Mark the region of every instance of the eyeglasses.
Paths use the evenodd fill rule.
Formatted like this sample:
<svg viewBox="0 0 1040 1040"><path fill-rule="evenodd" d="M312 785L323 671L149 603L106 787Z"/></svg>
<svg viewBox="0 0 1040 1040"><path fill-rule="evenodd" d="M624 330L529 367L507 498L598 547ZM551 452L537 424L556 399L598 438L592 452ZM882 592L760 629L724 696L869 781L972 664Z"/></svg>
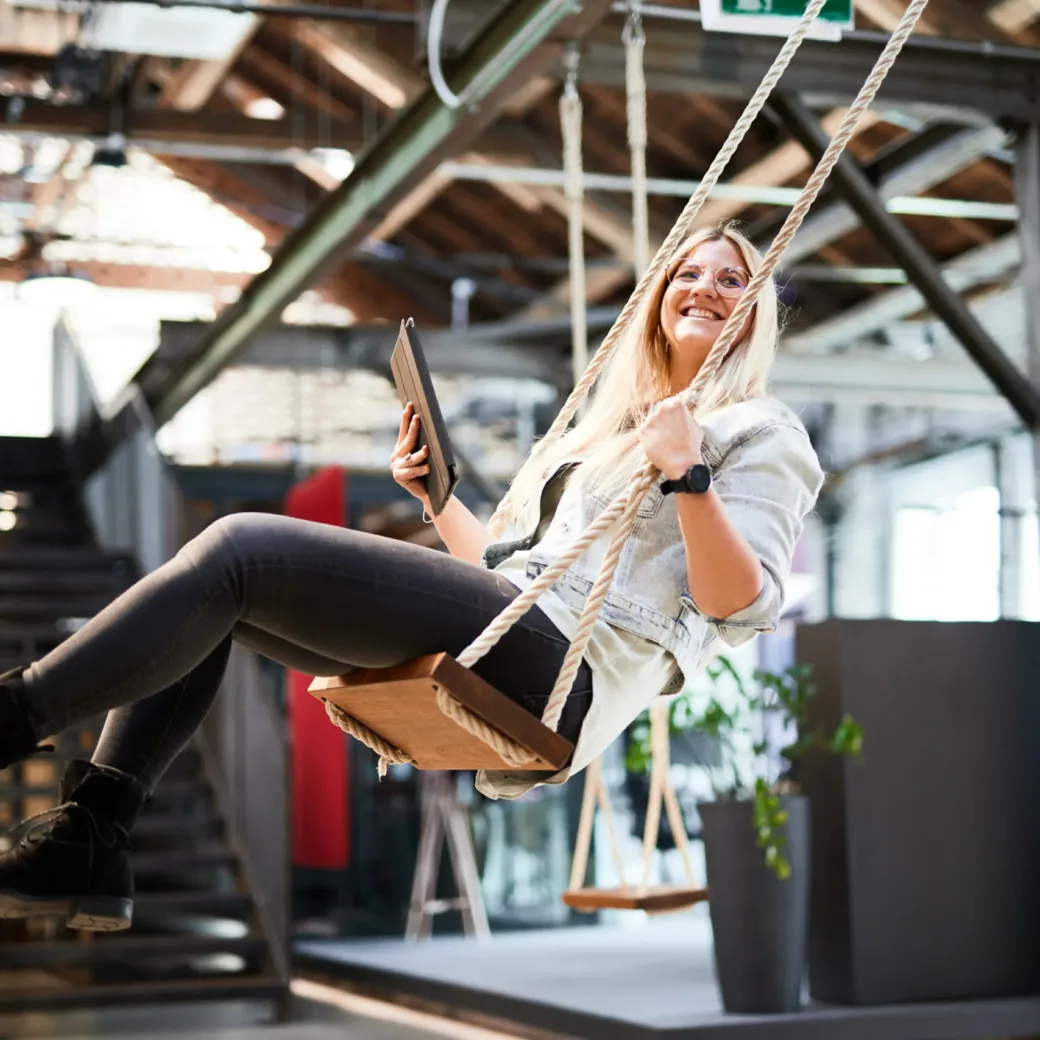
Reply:
<svg viewBox="0 0 1040 1040"><path fill-rule="evenodd" d="M701 264L689 261L682 261L668 272L668 283L682 292L692 291L707 276L711 278L715 291L721 296L730 298L739 297L746 289L750 281L750 274L741 268L726 267L713 271Z"/></svg>

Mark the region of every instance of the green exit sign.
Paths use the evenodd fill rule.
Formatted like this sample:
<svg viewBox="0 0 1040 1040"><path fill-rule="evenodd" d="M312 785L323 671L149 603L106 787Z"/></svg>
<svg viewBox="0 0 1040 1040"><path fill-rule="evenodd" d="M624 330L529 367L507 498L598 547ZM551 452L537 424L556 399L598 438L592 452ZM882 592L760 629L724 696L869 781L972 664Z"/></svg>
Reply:
<svg viewBox="0 0 1040 1040"><path fill-rule="evenodd" d="M702 23L707 30L783 36L788 36L808 6L808 0L701 0ZM853 0L827 0L808 35L815 38L835 41L840 40L842 32L854 29Z"/></svg>

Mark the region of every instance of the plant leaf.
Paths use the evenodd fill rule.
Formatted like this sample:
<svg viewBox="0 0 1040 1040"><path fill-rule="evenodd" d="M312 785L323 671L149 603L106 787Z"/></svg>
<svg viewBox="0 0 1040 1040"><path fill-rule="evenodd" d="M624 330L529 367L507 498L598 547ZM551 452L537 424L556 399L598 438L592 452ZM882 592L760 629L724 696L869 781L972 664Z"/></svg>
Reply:
<svg viewBox="0 0 1040 1040"><path fill-rule="evenodd" d="M831 749L837 754L847 754L853 757L857 757L862 753L863 735L861 726L851 715L845 714L835 731L830 742Z"/></svg>

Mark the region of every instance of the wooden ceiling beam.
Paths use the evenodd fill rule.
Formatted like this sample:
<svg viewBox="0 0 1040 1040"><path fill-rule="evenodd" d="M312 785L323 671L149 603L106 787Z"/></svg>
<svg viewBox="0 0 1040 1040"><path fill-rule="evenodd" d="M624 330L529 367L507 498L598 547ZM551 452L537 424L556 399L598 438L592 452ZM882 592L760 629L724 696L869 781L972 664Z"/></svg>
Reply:
<svg viewBox="0 0 1040 1040"><path fill-rule="evenodd" d="M425 89L425 80L384 52L360 31L344 24L297 19L291 23L291 34L304 46L317 55L340 74L392 110L400 109Z"/></svg>
<svg viewBox="0 0 1040 1040"><path fill-rule="evenodd" d="M1040 16L1040 0L1002 0L997 5L989 10L986 15L989 20L1005 32L1012 34L1018 34L1032 25Z"/></svg>
<svg viewBox="0 0 1040 1040"><path fill-rule="evenodd" d="M1005 12L1003 19L998 13L999 7L986 12L978 10L969 0L943 0L942 4L929 7L918 22L917 31L924 34L951 37L986 39L1011 45L1022 45L1016 33L1027 26L1032 18L1012 29L1002 23L1010 20ZM888 33L894 31L906 10L905 0L855 0L855 7ZM1015 7L1020 9L1022 5L1016 1Z"/></svg>
<svg viewBox="0 0 1040 1040"><path fill-rule="evenodd" d="M373 44L362 32L350 26L299 19L292 22L289 28L295 38L339 73L392 110L401 109L427 87L424 79ZM435 171L420 183L387 213L370 235L373 239L385 241L393 237L429 206L453 181ZM554 81L546 75L532 78L523 90L517 92L502 111L513 117L522 116L541 101L554 86ZM540 194L519 185L494 184L493 188L525 211L535 214L541 207ZM479 163L497 161L475 152L466 157L468 161ZM522 161L529 162L529 154Z"/></svg>
<svg viewBox="0 0 1040 1040"><path fill-rule="evenodd" d="M54 56L62 46L78 33L79 18L76 14L63 15L56 11L40 10L29 8L16 8L6 2L0 4L0 51L18 54Z"/></svg>
<svg viewBox="0 0 1040 1040"><path fill-rule="evenodd" d="M329 128L322 139L312 126L299 130L290 119L262 120L227 113L183 112L172 110L131 109L125 115L125 133L131 145L137 141L175 144L229 146L259 150L280 151L291 147L311 148L327 144L330 135L343 142L349 150L361 142L358 128L339 123ZM35 133L74 139L107 137L111 130L111 113L105 105L57 106L28 99L20 116L15 120L6 117L6 110L0 107L0 130L11 133Z"/></svg>
<svg viewBox="0 0 1040 1040"><path fill-rule="evenodd" d="M333 96L303 75L285 64L271 53L254 46L241 57L238 68L251 74L254 81L274 86L284 92L283 97L286 101L302 100L318 111L346 125L357 124L359 116L351 107Z"/></svg>
<svg viewBox="0 0 1040 1040"><path fill-rule="evenodd" d="M263 190L263 178L252 178L248 184L223 166L205 161L168 158L163 160L175 175L199 188L221 205L263 233L268 249L276 248L288 234L289 226L263 216L263 210L272 204L271 195ZM331 277L316 288L326 300L348 309L361 321L377 320L388 315L413 312L418 320L429 319L427 311L409 303L400 293L355 263L344 265ZM247 276L234 284L243 284L251 279Z"/></svg>
<svg viewBox="0 0 1040 1040"><path fill-rule="evenodd" d="M75 269L89 276L97 286L108 288L187 292L214 295L217 306L229 302L219 298L219 289L242 289L252 278L252 274L198 269L172 268L89 261L74 263ZM414 314L417 320L429 323L432 317L424 310L417 308L414 300L389 287L357 264L347 264L334 276L318 287L324 297L350 310L359 322L396 319L403 313ZM0 282L20 282L31 269L25 263L0 259Z"/></svg>
<svg viewBox="0 0 1040 1040"><path fill-rule="evenodd" d="M72 264L75 269L89 276L94 283L102 287L202 293L213 294L215 290L229 287L240 288L249 282L253 275L246 273L222 272L209 270L159 267L89 261ZM0 282L21 281L30 270L26 264L9 260L0 260Z"/></svg>
<svg viewBox="0 0 1040 1040"><path fill-rule="evenodd" d="M176 157L163 157L162 162L174 175L201 190L216 202L262 233L267 249L277 246L285 236L288 226L264 215L262 210L270 201L253 187L244 183L220 165L202 160L187 159Z"/></svg>
<svg viewBox="0 0 1040 1040"><path fill-rule="evenodd" d="M253 105L268 99L280 105L277 99L271 98L270 94L238 72L229 72L223 79L219 85L218 92L223 99L240 112L248 114Z"/></svg>
<svg viewBox="0 0 1040 1040"><path fill-rule="evenodd" d="M175 63L168 59L150 59L147 64L147 73L160 84L158 108L189 112L199 111L208 104L225 78L248 46L261 25L261 17L248 14L249 23L233 49L222 58L210 60L185 59Z"/></svg>
<svg viewBox="0 0 1040 1040"><path fill-rule="evenodd" d="M746 186L769 187L783 186L814 166L811 157L797 141L789 140L773 149L760 159L738 173L726 178L727 183ZM736 199L709 199L700 212L698 222L699 226L712 225L735 219L749 207L749 202ZM833 109L821 118L821 126L829 136L833 136L847 113L846 108ZM862 117L856 127L855 135L861 134L880 121L879 116L868 110Z"/></svg>
<svg viewBox="0 0 1040 1040"><path fill-rule="evenodd" d="M732 183L760 186L781 186L812 166L810 156L797 142L789 141L777 147L760 160L727 180ZM585 204L586 231L612 249L617 257L629 264L635 259L630 217L596 202L594 197L586 195ZM633 280L634 271L622 268L592 270L586 275L586 298L589 303L602 301ZM570 292L570 278L563 278L523 313L532 320L556 313L567 304ZM709 199L702 209L697 222L699 226L711 225L734 219L747 209L749 204L743 200ZM543 201L564 215L567 211L567 201L558 189L541 189ZM828 133L833 134L844 117L845 109L837 109L823 118ZM655 253L666 237L667 228L651 228L651 254ZM868 111L859 122L856 133L861 133L878 121L878 117Z"/></svg>

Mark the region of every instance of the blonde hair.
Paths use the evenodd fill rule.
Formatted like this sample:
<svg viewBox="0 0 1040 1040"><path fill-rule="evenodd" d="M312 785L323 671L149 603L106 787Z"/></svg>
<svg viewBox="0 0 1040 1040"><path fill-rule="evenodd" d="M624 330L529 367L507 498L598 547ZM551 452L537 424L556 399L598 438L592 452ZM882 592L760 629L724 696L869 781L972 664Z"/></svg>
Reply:
<svg viewBox="0 0 1040 1040"><path fill-rule="evenodd" d="M637 432L650 407L670 394L669 347L660 320L661 305L668 286L668 267L654 285L599 376L583 417L558 440L537 445L514 479L509 497L512 507L497 518L495 536L500 535L507 525L533 527L537 522L537 492L543 481L566 459L580 459L580 465L573 478L618 493L641 462ZM779 308L775 284L770 278L759 293L748 330L721 365L713 381L698 402L695 414L700 418L717 409L764 394L775 353L779 330ZM749 239L732 224L698 229L679 247L673 262L687 256L702 242L727 240L739 251L751 276L759 270L763 258Z"/></svg>

